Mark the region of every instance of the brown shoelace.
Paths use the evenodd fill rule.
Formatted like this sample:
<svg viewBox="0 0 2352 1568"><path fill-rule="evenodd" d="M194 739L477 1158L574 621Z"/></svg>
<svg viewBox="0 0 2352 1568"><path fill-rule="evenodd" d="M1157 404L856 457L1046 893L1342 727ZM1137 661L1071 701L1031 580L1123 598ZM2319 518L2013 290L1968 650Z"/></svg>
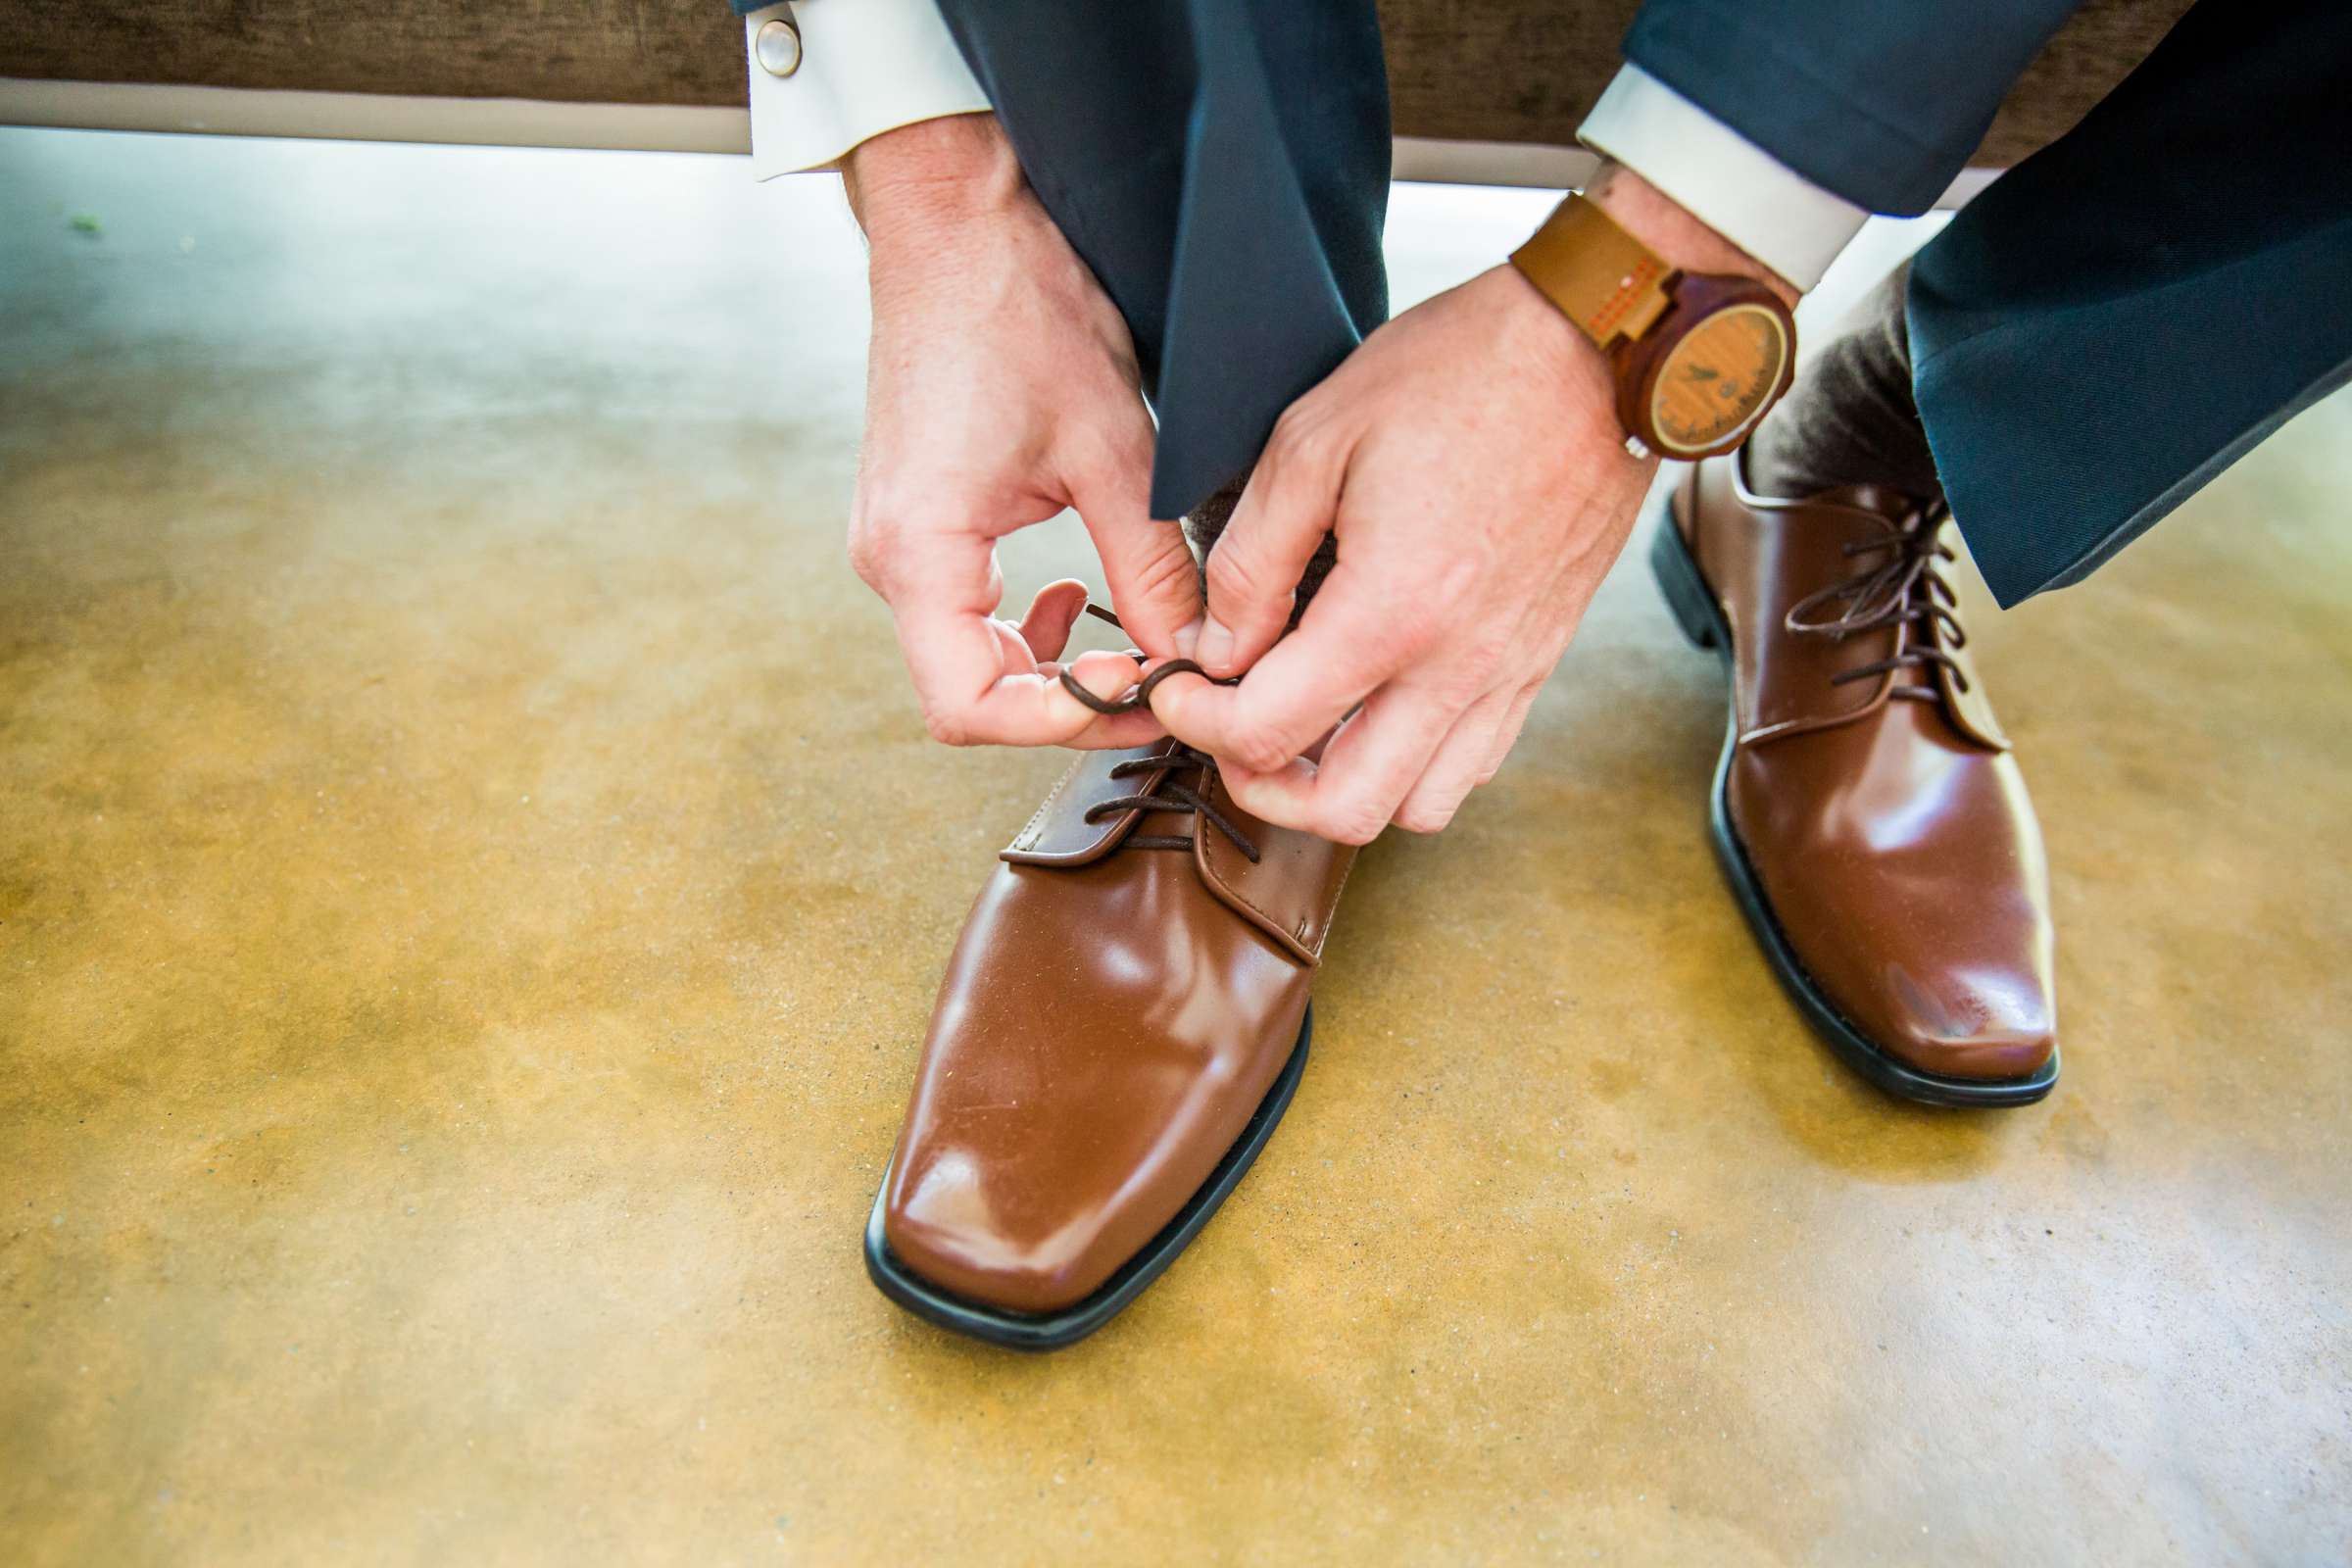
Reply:
<svg viewBox="0 0 2352 1568"><path fill-rule="evenodd" d="M1967 644L1966 632L1957 615L1957 594L1936 568L1956 557L1936 541L1947 511L1940 502L1911 514L1883 538L1849 543L1842 548L1848 558L1886 553L1886 559L1802 599L1786 612L1784 624L1793 634L1841 640L1850 635L1891 627L1918 626L1922 635L1890 657L1830 676L1833 685L1888 674L1907 666L1945 668L1963 694L1970 684L1952 655ZM1889 695L1935 701L1939 692L1928 686L1897 686ZM1809 620L1808 615L1843 601L1844 609L1831 618Z"/></svg>
<svg viewBox="0 0 2352 1568"><path fill-rule="evenodd" d="M1151 793L1120 796L1091 805L1082 816L1088 824L1120 811L1192 810L1224 834L1252 864L1260 860L1261 853L1246 834L1211 804L1204 792L1217 763L1208 755L1182 744L1168 756L1133 759L1114 765L1109 776L1116 780L1166 768L1168 773ZM1059 677L1064 689L1088 708L1108 717L1148 708L1152 694L1162 680L1173 674L1191 673L1214 680L1195 662L1180 658L1154 670L1121 696L1105 701L1086 689L1065 666ZM1196 841L1189 835L1135 835L1124 840L1120 848L1192 850ZM1114 612L1090 603L1085 611L1123 630ZM1185 774L1193 777L1199 788L1182 781ZM1144 657L1139 649L1129 654L1140 661Z"/></svg>

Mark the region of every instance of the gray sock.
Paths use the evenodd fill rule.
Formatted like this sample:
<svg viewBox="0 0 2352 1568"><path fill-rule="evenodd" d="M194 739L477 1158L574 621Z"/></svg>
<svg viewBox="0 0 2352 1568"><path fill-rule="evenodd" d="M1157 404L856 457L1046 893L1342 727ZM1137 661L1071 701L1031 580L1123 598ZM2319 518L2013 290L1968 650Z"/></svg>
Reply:
<svg viewBox="0 0 2352 1568"><path fill-rule="evenodd" d="M1938 496L1940 485L1914 397L1904 309L1909 262L1896 269L1837 324L1830 339L1805 361L1788 395L1767 416L1750 439L1747 475L1760 493L1786 498L1801 498L1838 487L1865 484L1888 486L1923 501Z"/></svg>

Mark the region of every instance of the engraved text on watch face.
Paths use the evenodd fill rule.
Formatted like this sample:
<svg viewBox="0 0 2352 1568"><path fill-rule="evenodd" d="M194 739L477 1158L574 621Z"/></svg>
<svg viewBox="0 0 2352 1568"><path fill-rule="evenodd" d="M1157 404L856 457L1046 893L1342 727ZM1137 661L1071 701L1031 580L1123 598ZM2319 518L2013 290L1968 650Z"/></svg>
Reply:
<svg viewBox="0 0 2352 1568"><path fill-rule="evenodd" d="M1781 318L1760 305L1737 305L1712 315L1672 348L1658 372L1651 394L1651 425L1670 455L1696 454L1716 447L1740 432L1760 414L1778 384L1790 349Z"/></svg>

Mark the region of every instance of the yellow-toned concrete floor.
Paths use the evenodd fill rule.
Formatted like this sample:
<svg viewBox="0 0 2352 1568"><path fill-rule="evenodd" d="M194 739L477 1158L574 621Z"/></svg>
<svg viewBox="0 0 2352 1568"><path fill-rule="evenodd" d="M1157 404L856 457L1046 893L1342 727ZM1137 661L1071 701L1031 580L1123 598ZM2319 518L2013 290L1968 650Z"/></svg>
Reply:
<svg viewBox="0 0 2352 1568"><path fill-rule="evenodd" d="M1974 1117L1899 1107L1860 1086L1808 1038L1752 950L1702 841L1702 792L1722 722L1714 663L1679 645L1641 571L1612 580L1507 770L1442 839L1385 842L1355 877L1319 988L1316 1060L1269 1153L1192 1252L1108 1333L1043 1361L981 1349L902 1316L863 1281L857 1247L944 956L988 860L1060 764L1048 755L948 752L923 740L881 613L842 564L863 325L857 246L826 180L753 188L736 161L14 133L0 133L0 1557L15 1563L649 1562L2339 1561L2352 1549L2348 1100L2352 404L2321 405L2086 587L1976 620L1984 665L2042 809L2056 867L2067 1075L2043 1107ZM1541 199L1404 190L1395 236L1400 294L1419 295L1499 252ZM1076 529L1051 526L1007 553L1016 589L1086 563Z"/></svg>

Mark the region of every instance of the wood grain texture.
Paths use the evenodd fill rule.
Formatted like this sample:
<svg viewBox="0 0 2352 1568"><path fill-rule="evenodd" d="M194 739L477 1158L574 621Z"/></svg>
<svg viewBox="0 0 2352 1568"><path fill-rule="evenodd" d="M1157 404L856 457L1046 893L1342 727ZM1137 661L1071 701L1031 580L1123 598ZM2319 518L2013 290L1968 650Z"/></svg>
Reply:
<svg viewBox="0 0 2352 1568"><path fill-rule="evenodd" d="M406 0L388 8L291 0L179 0L168 7L14 0L0 6L0 76L625 104L740 105L746 95L739 24L715 0ZM1618 63L1617 45L1640 0L1380 0L1398 135L1564 145ZM2187 9L2188 0L2090 0L2018 82L1977 157L1979 163L2010 164L2070 128Z"/></svg>

